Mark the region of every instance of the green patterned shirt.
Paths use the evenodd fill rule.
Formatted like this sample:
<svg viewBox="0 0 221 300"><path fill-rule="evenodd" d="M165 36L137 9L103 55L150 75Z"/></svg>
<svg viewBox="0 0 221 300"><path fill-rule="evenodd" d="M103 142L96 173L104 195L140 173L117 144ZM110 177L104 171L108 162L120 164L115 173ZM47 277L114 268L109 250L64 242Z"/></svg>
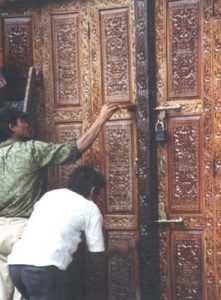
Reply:
<svg viewBox="0 0 221 300"><path fill-rule="evenodd" d="M29 217L32 211L34 203L39 200L45 190L46 182L47 182L46 171L47 167L51 166L60 165L69 161L74 161L80 158L80 154L76 146L76 142L69 142L61 144L45 143L45 142L30 140L32 141L23 142L10 139L1 143L0 144L0 217Z"/></svg>

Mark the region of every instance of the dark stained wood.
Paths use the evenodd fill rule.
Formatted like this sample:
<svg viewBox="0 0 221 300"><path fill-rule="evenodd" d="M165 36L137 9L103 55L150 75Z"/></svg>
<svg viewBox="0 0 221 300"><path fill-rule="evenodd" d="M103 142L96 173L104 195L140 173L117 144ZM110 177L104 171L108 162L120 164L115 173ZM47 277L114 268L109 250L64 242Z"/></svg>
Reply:
<svg viewBox="0 0 221 300"><path fill-rule="evenodd" d="M137 126L138 134L137 138L138 150L137 175L138 181L139 217L139 230L140 236L138 245L139 249L139 262L140 266L139 271L140 276L141 298L148 300L159 299L160 293L158 271L159 261L157 248L159 250L158 239L158 228L154 222L157 218L158 207L157 200L157 188L156 157L157 153L156 149L156 145L153 139L155 123L155 116L152 109L156 106L156 68L155 45L155 1L141 0L136 1L136 60L137 76L136 80L137 90Z"/></svg>
<svg viewBox="0 0 221 300"><path fill-rule="evenodd" d="M7 83L8 91L8 96L10 101L20 101L24 100L25 89L28 75L29 67L33 65L32 34L32 21L31 17L22 16L24 17L7 17L3 18L3 38L4 48L5 70L5 75Z"/></svg>

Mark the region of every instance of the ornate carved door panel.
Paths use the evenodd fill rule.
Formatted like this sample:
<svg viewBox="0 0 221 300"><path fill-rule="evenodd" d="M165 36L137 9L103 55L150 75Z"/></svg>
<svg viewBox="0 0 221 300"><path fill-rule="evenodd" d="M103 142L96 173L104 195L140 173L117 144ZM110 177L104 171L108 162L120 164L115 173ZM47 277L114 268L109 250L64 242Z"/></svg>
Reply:
<svg viewBox="0 0 221 300"><path fill-rule="evenodd" d="M165 119L168 135L168 141L164 144L159 144L158 151L159 209L159 218L161 223L156 224L160 231L160 259L161 299L174 300L193 299L197 300L212 299L217 300L221 298L220 289L220 189L220 97L220 68L221 60L220 35L221 17L218 6L213 6L211 1L196 0L166 1L156 0L157 67L157 82L158 86L157 105L181 105L180 111L168 110ZM158 113L158 118L163 117L163 113ZM164 220L171 220L176 222L169 223Z"/></svg>
<svg viewBox="0 0 221 300"><path fill-rule="evenodd" d="M40 22L39 11L36 9L25 10L21 9L18 11L5 10L1 15L1 22L0 26L1 30L1 43L5 46L3 47L4 55L4 66L5 64L4 72L8 85L8 94L11 101L22 101L24 98L26 83L28 75L29 67L33 65L40 66L41 64L41 53L39 41L39 34Z"/></svg>
<svg viewBox="0 0 221 300"><path fill-rule="evenodd" d="M46 140L61 142L78 137L91 123L96 117L102 104L113 102L127 104L135 102L135 39L134 2L129 0L111 1L102 1L90 0L88 1L65 1L58 4L48 4L33 10L9 11L3 19L5 38L5 54L7 67L15 64L18 51L20 69L33 61L35 65L42 69L44 80L44 98L41 119L44 113L41 129L42 135ZM98 168L105 174L107 181L107 187L100 202L104 216L105 226L105 234L108 248L114 249L120 245L135 243L137 232L137 196L135 167L136 159L136 133L134 113L124 109L115 115L105 126L102 133L93 148L84 155L80 163L86 162ZM110 258L108 265L108 299L127 300L138 299L137 260L136 253L132 252L123 257L115 255ZM66 185L68 175L76 164L66 165L50 172L49 179L51 187L57 187ZM12 34L6 34L6 26L16 23L16 29L11 27ZM17 32L20 33L20 48L16 47ZM11 42L10 36L14 36L13 47L8 48ZM14 51L13 61L9 51ZM29 55L33 60L28 60Z"/></svg>
<svg viewBox="0 0 221 300"><path fill-rule="evenodd" d="M46 136L48 140L53 140L57 142L62 142L79 137L89 124L91 111L90 96L90 77L89 54L88 25L88 7L82 2L77 2L73 1L58 5L51 4L42 8L41 16L42 40L42 64L44 79L44 98L46 118ZM71 164L57 168L51 177L50 186L57 187L66 185L68 176L76 164ZM92 155L89 150L82 160L82 162Z"/></svg>
<svg viewBox="0 0 221 300"><path fill-rule="evenodd" d="M92 0L90 8L90 34L91 80L91 101L94 118L103 103L133 103L135 99L135 36L134 5L133 1L124 0L116 1L106 1ZM118 246L133 243L136 238L137 222L137 199L135 167L136 147L135 143L136 137L136 131L134 117L134 113L130 113L126 110L121 110L104 127L103 134L96 143L93 148L93 164L100 169L106 174L107 186L103 201L104 205L106 235L108 247L113 249ZM114 256L109 260L108 279L108 299L137 299L138 295L137 276L137 265L135 253L131 253L125 258Z"/></svg>

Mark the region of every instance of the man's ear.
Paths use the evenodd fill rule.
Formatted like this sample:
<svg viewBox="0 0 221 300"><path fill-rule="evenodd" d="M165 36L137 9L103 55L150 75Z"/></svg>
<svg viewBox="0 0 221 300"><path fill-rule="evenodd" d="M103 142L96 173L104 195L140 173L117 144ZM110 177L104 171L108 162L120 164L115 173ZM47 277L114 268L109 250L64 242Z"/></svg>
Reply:
<svg viewBox="0 0 221 300"><path fill-rule="evenodd" d="M8 126L11 131L14 131L14 127L15 125L11 123L10 122Z"/></svg>

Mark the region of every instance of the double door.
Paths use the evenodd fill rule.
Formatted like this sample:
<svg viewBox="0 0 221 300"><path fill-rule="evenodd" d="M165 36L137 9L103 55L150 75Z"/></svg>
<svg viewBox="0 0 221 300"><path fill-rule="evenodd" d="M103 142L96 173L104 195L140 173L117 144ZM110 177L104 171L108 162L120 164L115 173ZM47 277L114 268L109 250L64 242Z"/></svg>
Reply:
<svg viewBox="0 0 221 300"><path fill-rule="evenodd" d="M97 116L103 103L120 103L127 104L135 102L135 46L134 5L133 1L124 0L116 1L91 1L66 1L28 8L6 9L2 13L2 38L4 50L6 76L11 87L10 92L11 98L15 100L22 98L26 82L28 69L30 65L38 66L43 72L43 90L40 108L38 132L42 138L48 141L61 142L78 138L91 124ZM62 166L50 171L49 176L49 183L51 188L66 186L69 173L79 164L89 164L100 170L105 175L107 183L105 190L98 201L104 217L104 227L107 248L112 249L129 244L133 244L137 237L137 199L135 167L136 149L136 127L133 113L123 108L110 119L105 125L97 141L78 163ZM108 299L138 299L137 259L135 251L125 256L114 255L110 257L108 264Z"/></svg>

